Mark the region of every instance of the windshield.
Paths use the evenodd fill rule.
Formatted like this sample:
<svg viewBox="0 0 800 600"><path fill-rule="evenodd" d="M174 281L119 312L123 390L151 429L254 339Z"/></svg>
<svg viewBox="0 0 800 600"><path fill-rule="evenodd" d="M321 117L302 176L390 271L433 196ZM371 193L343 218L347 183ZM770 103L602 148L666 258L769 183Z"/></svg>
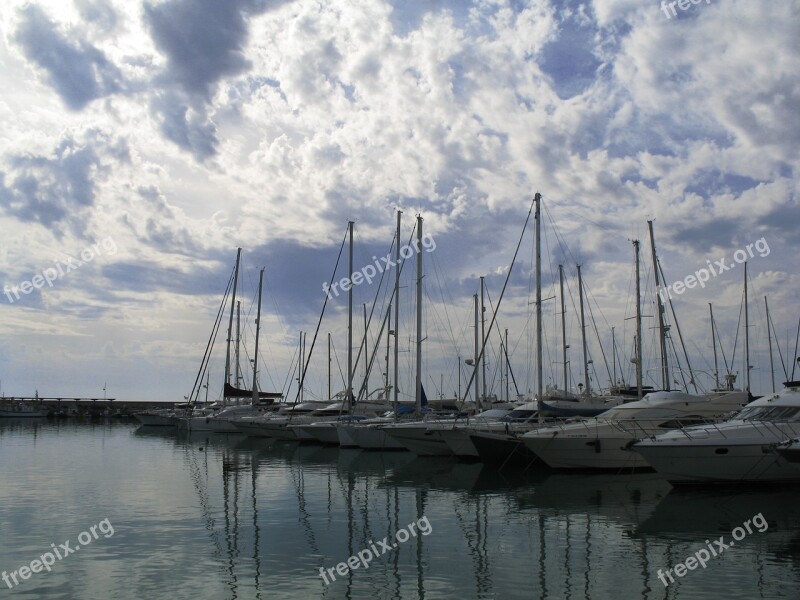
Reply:
<svg viewBox="0 0 800 600"><path fill-rule="evenodd" d="M505 416L500 419L500 421L505 422L517 422L529 420L531 418L536 416L536 410L528 410L518 409L512 411Z"/></svg>
<svg viewBox="0 0 800 600"><path fill-rule="evenodd" d="M800 407L784 406L759 406L755 407L746 407L733 417L737 420L765 421L782 422L789 422L800 421Z"/></svg>

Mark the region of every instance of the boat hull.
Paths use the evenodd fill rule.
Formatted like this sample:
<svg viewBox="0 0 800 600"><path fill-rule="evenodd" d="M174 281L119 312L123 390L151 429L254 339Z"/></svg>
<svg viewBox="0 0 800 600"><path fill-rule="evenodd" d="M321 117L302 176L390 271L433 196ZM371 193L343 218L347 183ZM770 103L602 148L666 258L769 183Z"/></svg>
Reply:
<svg viewBox="0 0 800 600"><path fill-rule="evenodd" d="M402 444L387 434L383 428L376 425L346 425L338 428L338 433L340 446L346 448L361 448L365 450L381 451L386 450L392 450L407 451L408 449Z"/></svg>
<svg viewBox="0 0 800 600"><path fill-rule="evenodd" d="M470 430L459 428L443 430L438 431L438 435L442 438L452 453L459 458L477 460L481 459L478 451L470 437Z"/></svg>
<svg viewBox="0 0 800 600"><path fill-rule="evenodd" d="M518 437L499 432L472 432L469 436L477 451L481 460L486 463L504 466L509 465L522 466L526 467L541 461L537 461L537 456L528 450Z"/></svg>
<svg viewBox="0 0 800 600"><path fill-rule="evenodd" d="M384 431L402 445L419 456L453 456L452 452L445 442L443 438L438 435L438 431L434 429L430 429L423 424L415 427L383 427Z"/></svg>
<svg viewBox="0 0 800 600"><path fill-rule="evenodd" d="M528 449L540 458L552 468L562 469L612 470L647 469L652 468L643 456L629 446L637 439L632 436L608 436L596 437L589 435L561 435L546 436L542 431L540 435L523 437L523 442Z"/></svg>

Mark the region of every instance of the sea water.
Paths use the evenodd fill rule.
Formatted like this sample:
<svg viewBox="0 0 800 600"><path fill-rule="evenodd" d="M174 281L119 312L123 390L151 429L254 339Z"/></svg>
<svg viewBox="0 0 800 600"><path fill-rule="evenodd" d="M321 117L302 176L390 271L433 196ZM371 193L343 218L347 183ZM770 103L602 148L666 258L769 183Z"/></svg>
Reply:
<svg viewBox="0 0 800 600"><path fill-rule="evenodd" d="M418 458L408 452L378 453L250 438L242 435L182 434L167 428L142 428L127 422L0 421L0 598L140 599L367 598L393 599L636 598L797 598L800 580L800 495L797 488L680 490L653 474L560 474L537 469L497 468L442 458Z"/></svg>

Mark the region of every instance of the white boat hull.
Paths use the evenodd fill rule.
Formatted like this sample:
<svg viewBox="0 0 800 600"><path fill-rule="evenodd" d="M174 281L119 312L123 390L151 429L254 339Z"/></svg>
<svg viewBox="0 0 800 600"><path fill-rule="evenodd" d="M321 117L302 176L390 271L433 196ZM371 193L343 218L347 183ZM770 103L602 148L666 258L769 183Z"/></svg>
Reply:
<svg viewBox="0 0 800 600"><path fill-rule="evenodd" d="M340 447L349 448L361 448L367 450L399 450L406 451L408 448L387 434L383 428L377 425L346 425L338 428L337 432L339 436Z"/></svg>
<svg viewBox="0 0 800 600"><path fill-rule="evenodd" d="M469 434L471 430L459 428L442 430L437 433L443 440L453 454L458 457L479 459L479 454L474 444L470 438Z"/></svg>
<svg viewBox="0 0 800 600"><path fill-rule="evenodd" d="M620 470L650 468L650 466L640 454L630 448L630 444L637 439L632 436L605 436L601 437L557 435L553 437L533 437L523 436L522 440L527 448L552 468L561 469L585 469Z"/></svg>
<svg viewBox="0 0 800 600"><path fill-rule="evenodd" d="M415 427L407 427L401 426L395 427L389 426L383 428L386 433L409 450L420 456L453 456L452 452L436 429L430 429L423 423Z"/></svg>
<svg viewBox="0 0 800 600"><path fill-rule="evenodd" d="M745 445L722 444L718 445L664 446L648 446L641 451L659 474L672 483L770 482L800 481L800 464L787 461L775 453L768 442Z"/></svg>

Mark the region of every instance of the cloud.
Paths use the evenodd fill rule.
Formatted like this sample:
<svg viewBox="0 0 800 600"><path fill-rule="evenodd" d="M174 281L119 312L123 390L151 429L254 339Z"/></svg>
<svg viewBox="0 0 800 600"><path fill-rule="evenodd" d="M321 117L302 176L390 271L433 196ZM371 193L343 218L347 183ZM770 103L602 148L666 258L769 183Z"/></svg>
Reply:
<svg viewBox="0 0 800 600"><path fill-rule="evenodd" d="M216 125L207 116L203 108L196 110L183 103L180 95L169 93L155 97L152 103L153 112L160 121L160 129L165 137L193 155L200 162L212 157L217 153L218 142Z"/></svg>
<svg viewBox="0 0 800 600"><path fill-rule="evenodd" d="M80 39L73 41L70 38L80 34L75 30L71 31L69 37L62 32L40 7L34 4L30 4L19 10L21 19L13 38L21 47L24 54L28 60L33 62L46 72L48 81L68 107L73 110L80 110L94 100L119 92L125 85L124 79L118 68L109 60L103 52L86 41Z"/></svg>
<svg viewBox="0 0 800 600"><path fill-rule="evenodd" d="M0 205L6 213L23 222L40 224L54 231L62 233L67 226L76 232L83 230L88 211L94 207L96 198L95 191L97 180L108 174L109 165L104 156L118 162L128 160L127 144L122 140L112 141L96 131L89 131L79 139L69 133L59 141L50 155L10 154L5 157L6 170L0 171Z"/></svg>
<svg viewBox="0 0 800 600"><path fill-rule="evenodd" d="M158 4L144 3L144 17L155 43L168 59L167 69L163 76L166 81L174 82L190 95L197 95L209 101L216 84L221 78L239 74L250 68L251 62L246 58L243 50L248 36L248 18L267 9L268 3L251 0L234 0L221 2L214 0L171 0Z"/></svg>

